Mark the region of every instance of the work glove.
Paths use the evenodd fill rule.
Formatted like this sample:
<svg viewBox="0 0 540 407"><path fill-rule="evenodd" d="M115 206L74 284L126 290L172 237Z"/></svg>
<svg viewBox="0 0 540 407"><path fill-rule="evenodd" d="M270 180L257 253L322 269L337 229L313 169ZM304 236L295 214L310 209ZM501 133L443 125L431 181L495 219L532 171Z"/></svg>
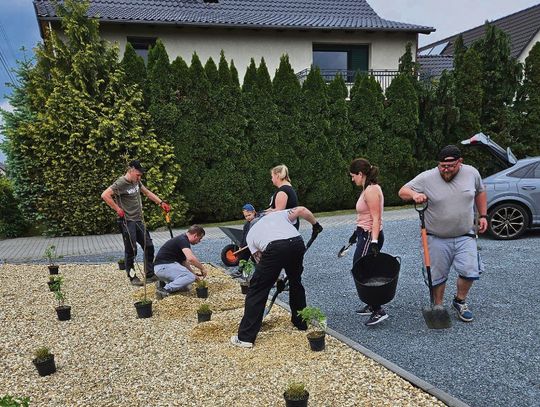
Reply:
<svg viewBox="0 0 540 407"><path fill-rule="evenodd" d="M169 204L167 202L163 201L158 205L167 213L170 212L171 208Z"/></svg>
<svg viewBox="0 0 540 407"><path fill-rule="evenodd" d="M123 209L120 208L116 210L117 214L119 218L123 218L125 217L125 213Z"/></svg>
<svg viewBox="0 0 540 407"><path fill-rule="evenodd" d="M323 230L323 228L317 221L312 227L312 232L311 239L315 239L319 233Z"/></svg>
<svg viewBox="0 0 540 407"><path fill-rule="evenodd" d="M351 236L350 236L349 240L349 244L351 244L351 245L356 243L357 241L357 234L355 230Z"/></svg>
<svg viewBox="0 0 540 407"><path fill-rule="evenodd" d="M377 256L380 252L378 245L378 243L372 242L369 245L368 250L368 254L370 254L374 256Z"/></svg>

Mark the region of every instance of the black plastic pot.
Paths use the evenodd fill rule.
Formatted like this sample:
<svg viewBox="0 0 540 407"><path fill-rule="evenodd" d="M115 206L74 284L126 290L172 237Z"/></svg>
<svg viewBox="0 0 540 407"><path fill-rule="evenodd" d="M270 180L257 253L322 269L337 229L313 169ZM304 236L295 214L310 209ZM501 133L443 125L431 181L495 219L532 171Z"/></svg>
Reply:
<svg viewBox="0 0 540 407"><path fill-rule="evenodd" d="M301 399L289 399L286 394L286 392L284 392L283 396L285 400L286 404L286 407L307 407L308 404L309 394L307 391L305 398Z"/></svg>
<svg viewBox="0 0 540 407"><path fill-rule="evenodd" d="M310 347L312 351L323 351L325 348L325 334L320 335L319 333L314 333L306 335L309 342Z"/></svg>
<svg viewBox="0 0 540 407"><path fill-rule="evenodd" d="M249 289L249 284L247 283L241 283L240 285L242 294L246 295Z"/></svg>
<svg viewBox="0 0 540 407"><path fill-rule="evenodd" d="M52 356L48 359L38 361L34 358L32 361L36 368L40 376L46 376L51 374L55 372L56 368L54 359L54 355L50 355Z"/></svg>
<svg viewBox="0 0 540 407"><path fill-rule="evenodd" d="M198 319L198 323L206 322L211 320L211 318L212 312L208 313L201 314L203 313L197 313Z"/></svg>
<svg viewBox="0 0 540 407"><path fill-rule="evenodd" d="M361 301L367 304L374 305L382 305L388 303L394 298L397 286L400 267L400 258L384 253L380 253L376 256L369 255L361 258L354 264L352 272L356 288Z"/></svg>
<svg viewBox="0 0 540 407"><path fill-rule="evenodd" d="M70 320L71 318L71 306L63 305L65 306L60 306L56 307L57 317L58 315L58 320L63 321Z"/></svg>
<svg viewBox="0 0 540 407"><path fill-rule="evenodd" d="M118 261L118 264L119 270L124 270L126 269L125 264L125 262Z"/></svg>
<svg viewBox="0 0 540 407"><path fill-rule="evenodd" d="M152 315L152 301L146 302L148 303L144 303L141 301L134 303L134 305L136 309L138 318L150 318Z"/></svg>
<svg viewBox="0 0 540 407"><path fill-rule="evenodd" d="M50 275L55 275L59 274L59 266L57 265L49 265L48 267Z"/></svg>
<svg viewBox="0 0 540 407"><path fill-rule="evenodd" d="M208 298L208 287L203 287L199 288L196 288L196 293L198 298Z"/></svg>

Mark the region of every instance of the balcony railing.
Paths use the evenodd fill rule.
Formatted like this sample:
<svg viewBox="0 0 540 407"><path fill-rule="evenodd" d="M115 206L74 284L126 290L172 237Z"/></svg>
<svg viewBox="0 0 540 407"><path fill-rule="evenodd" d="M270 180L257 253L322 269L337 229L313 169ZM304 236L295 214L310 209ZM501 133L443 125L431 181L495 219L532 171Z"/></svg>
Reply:
<svg viewBox="0 0 540 407"><path fill-rule="evenodd" d="M320 70L321 74L325 81L328 82L332 81L338 74L342 76L345 81L349 94L355 80L355 78L358 73L371 75L380 83L383 93L393 80L400 72L396 70L376 70L360 71L338 70ZM296 74L300 81L302 83L310 72L310 68L307 68Z"/></svg>

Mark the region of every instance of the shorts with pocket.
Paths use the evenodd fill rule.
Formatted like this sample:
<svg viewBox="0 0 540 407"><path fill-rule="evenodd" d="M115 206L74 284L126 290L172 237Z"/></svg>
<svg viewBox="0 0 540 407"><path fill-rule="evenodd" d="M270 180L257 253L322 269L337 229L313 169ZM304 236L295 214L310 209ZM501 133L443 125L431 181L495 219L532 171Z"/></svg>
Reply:
<svg viewBox="0 0 540 407"><path fill-rule="evenodd" d="M428 235L428 243L431 265L432 282L434 286L444 283L447 280L450 270L455 270L458 275L463 278L469 280L478 280L483 270L483 265L478 252L477 243L475 238L470 236L461 236L450 238L443 238L432 235Z"/></svg>

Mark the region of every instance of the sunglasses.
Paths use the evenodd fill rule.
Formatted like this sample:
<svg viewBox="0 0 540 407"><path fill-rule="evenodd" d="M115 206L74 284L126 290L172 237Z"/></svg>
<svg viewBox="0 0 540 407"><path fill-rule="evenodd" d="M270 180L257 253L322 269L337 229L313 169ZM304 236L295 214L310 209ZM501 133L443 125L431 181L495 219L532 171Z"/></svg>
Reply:
<svg viewBox="0 0 540 407"><path fill-rule="evenodd" d="M438 166L441 169L452 169L456 167L459 162L457 159L456 161L449 163L447 162L443 163L439 163Z"/></svg>

